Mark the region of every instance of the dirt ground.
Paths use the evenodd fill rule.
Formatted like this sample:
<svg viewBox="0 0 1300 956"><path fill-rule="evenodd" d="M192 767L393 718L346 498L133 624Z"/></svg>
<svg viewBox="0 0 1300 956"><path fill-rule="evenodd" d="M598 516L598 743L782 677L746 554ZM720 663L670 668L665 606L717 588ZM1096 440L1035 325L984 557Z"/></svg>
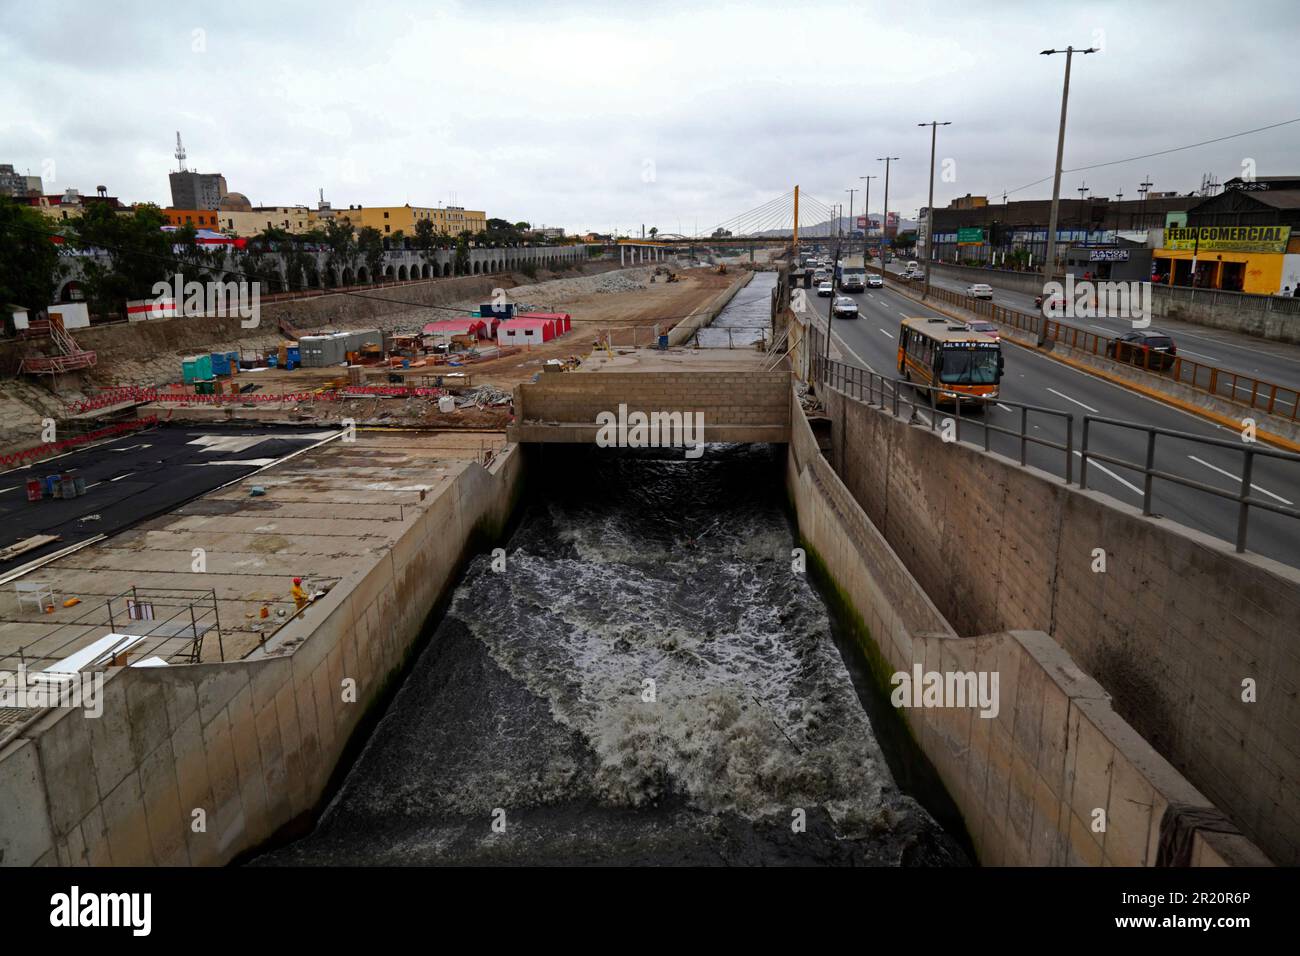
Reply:
<svg viewBox="0 0 1300 956"><path fill-rule="evenodd" d="M401 375L411 385L432 384L433 377L453 372L466 374L469 391L458 397L455 412L439 412L436 399L419 397L366 397L334 402L301 401L261 408L286 421L325 424L349 418L362 425L418 426L472 430L503 429L510 419L509 394L515 385L532 379L549 359L584 359L592 354L598 340L608 336L614 347L653 344L656 324L662 333L712 300L736 279L735 272L720 276L711 270L699 269L679 273L680 281L668 284L661 277L632 292L585 292L570 296L558 295L546 298L547 307L572 315L572 330L558 339L499 358L460 366L432 365L403 371L375 365L367 374L367 385L388 385L390 374ZM322 369L299 368L291 372L271 369L239 372L238 385L259 384L255 394L287 394L307 392L344 383L343 369L334 367ZM163 417L173 420L185 417L187 408L170 404L159 408ZM488 385L487 393L475 391Z"/></svg>
<svg viewBox="0 0 1300 956"><path fill-rule="evenodd" d="M572 316L572 332L552 341L509 356L466 366L464 370L472 375L472 385L489 384L505 389L529 380L550 359L584 358L591 353L597 339L608 331L613 345L652 345L655 324L663 334L679 321L705 305L725 289L736 278L735 274L719 275L709 270L699 269L680 273L680 282L668 283L661 278L637 292L614 294L594 293L555 303L556 307Z"/></svg>

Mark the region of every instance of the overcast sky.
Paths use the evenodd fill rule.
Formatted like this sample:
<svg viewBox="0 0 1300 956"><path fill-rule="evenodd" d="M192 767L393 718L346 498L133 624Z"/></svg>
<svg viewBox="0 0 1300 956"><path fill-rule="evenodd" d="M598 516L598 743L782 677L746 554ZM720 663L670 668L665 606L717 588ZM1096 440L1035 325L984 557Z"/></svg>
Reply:
<svg viewBox="0 0 1300 956"><path fill-rule="evenodd" d="M890 176L890 207L910 219L926 201L930 135L917 122L951 120L939 133L938 161L950 160L951 182L935 176L936 206L969 192L994 198L1052 173L1064 58L1039 56L1048 47L1101 46L1102 53L1074 59L1065 159L1067 169L1152 152L1300 117L1295 81L1297 8L1291 0L1243 7L1195 2L982 3L656 2L332 2L37 2L1 1L0 161L45 177L46 192L107 186L111 196L168 205L176 130L182 132L190 169L220 173L255 204L315 204L318 187L335 206L456 203L515 221L606 231L656 225L664 232L704 230L790 190L795 183L824 202L846 201L862 175L884 173L877 156L899 156ZM1280 129L1138 162L1064 175L1061 194L1073 198L1085 181L1092 194L1133 197L1148 172L1156 190L1190 191L1207 171L1225 181L1253 158L1259 175L1300 174L1300 122ZM1050 196L1051 179L1012 195L1025 200ZM883 178L872 181L871 211L882 210Z"/></svg>

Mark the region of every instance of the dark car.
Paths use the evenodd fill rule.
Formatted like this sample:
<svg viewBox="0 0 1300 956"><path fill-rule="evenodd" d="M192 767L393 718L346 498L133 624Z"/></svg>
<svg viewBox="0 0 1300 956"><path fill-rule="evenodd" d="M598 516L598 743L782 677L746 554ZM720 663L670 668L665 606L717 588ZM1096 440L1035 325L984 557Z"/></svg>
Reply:
<svg viewBox="0 0 1300 956"><path fill-rule="evenodd" d="M1172 367L1176 359L1176 347L1171 337L1166 333L1153 329L1130 331L1109 341L1106 348L1106 355L1119 361L1157 370L1166 370Z"/></svg>

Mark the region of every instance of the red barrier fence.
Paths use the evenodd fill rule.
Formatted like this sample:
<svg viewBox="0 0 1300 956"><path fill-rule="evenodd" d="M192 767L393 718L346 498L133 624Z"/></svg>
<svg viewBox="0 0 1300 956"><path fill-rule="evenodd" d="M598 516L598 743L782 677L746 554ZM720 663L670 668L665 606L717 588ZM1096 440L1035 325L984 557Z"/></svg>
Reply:
<svg viewBox="0 0 1300 956"><path fill-rule="evenodd" d="M435 387L379 386L350 386L339 389L327 389L289 393L272 393L204 394L140 387L128 387L109 390L82 401L67 404L68 413L74 414L127 402L204 404L333 402L352 397L378 396L401 397L437 397L447 394L447 390Z"/></svg>
<svg viewBox="0 0 1300 956"><path fill-rule="evenodd" d="M156 416L149 417L112 425L81 435L38 446L18 452L0 455L0 467L9 467L45 457L110 436L124 433L156 425L158 420Z"/></svg>

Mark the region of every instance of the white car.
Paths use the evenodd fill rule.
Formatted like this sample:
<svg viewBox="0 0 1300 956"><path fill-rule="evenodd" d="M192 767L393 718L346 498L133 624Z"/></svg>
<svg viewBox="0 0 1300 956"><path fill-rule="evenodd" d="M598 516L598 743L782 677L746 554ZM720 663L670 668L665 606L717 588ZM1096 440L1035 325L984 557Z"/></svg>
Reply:
<svg viewBox="0 0 1300 956"><path fill-rule="evenodd" d="M870 288L880 288L884 285L882 276L875 274L870 274L867 276L866 285Z"/></svg>
<svg viewBox="0 0 1300 956"><path fill-rule="evenodd" d="M833 293L833 284L828 280L819 283L817 287L817 295L820 297L830 297Z"/></svg>
<svg viewBox="0 0 1300 956"><path fill-rule="evenodd" d="M832 309L832 313L835 318L858 318L858 307L856 301L850 297L844 296L840 296L835 298Z"/></svg>
<svg viewBox="0 0 1300 956"><path fill-rule="evenodd" d="M974 283L967 288L966 293L967 297L987 299L991 300L993 297L993 290L990 285L982 283Z"/></svg>

